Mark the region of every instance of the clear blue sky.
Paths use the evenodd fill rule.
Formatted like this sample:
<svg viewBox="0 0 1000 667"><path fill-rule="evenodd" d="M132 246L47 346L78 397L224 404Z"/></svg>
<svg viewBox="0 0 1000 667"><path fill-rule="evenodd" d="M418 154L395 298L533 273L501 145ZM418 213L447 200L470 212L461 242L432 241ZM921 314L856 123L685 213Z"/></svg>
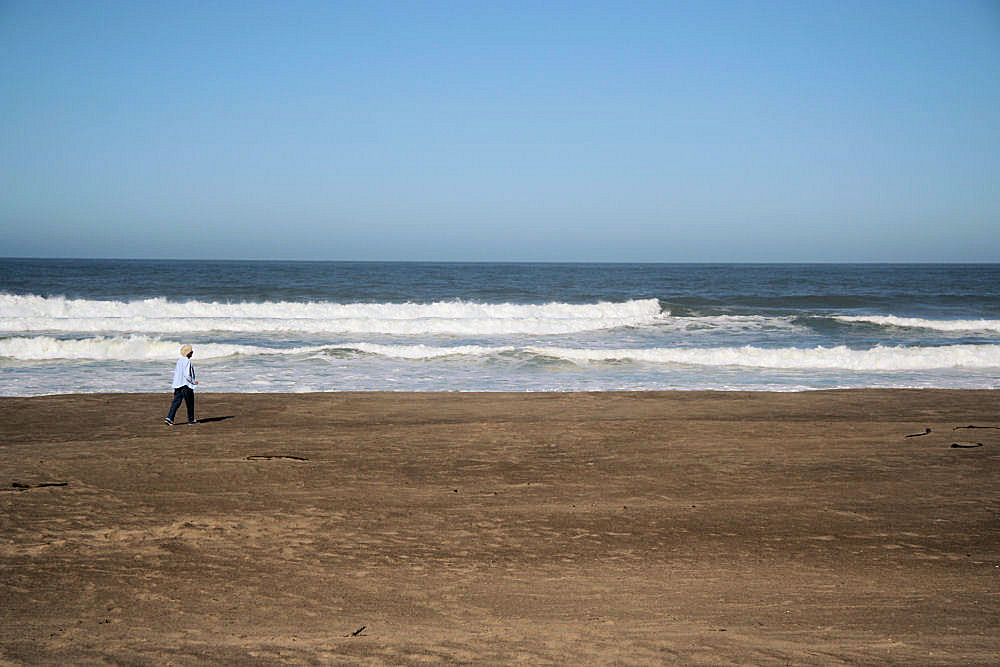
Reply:
<svg viewBox="0 0 1000 667"><path fill-rule="evenodd" d="M0 256L256 258L374 260L677 261L1000 261L1000 3L993 1L586 2L226 1L189 2L2 0L0 4Z"/></svg>

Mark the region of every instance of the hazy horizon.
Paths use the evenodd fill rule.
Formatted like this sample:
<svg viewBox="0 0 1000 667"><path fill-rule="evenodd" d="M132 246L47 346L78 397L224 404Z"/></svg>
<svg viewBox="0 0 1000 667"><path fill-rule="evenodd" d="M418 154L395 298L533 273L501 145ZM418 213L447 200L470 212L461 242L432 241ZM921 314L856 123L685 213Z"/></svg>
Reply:
<svg viewBox="0 0 1000 667"><path fill-rule="evenodd" d="M784 265L883 265L890 266L925 265L986 266L1000 264L998 261L784 261L703 261L693 260L659 261L577 260L470 260L398 259L319 259L246 257L242 258L215 258L209 257L190 259L175 257L146 257L24 256L0 256L0 261L47 261L144 262L235 263L239 262L252 263L319 263L342 264L436 264L451 265L474 264L513 264L620 265Z"/></svg>

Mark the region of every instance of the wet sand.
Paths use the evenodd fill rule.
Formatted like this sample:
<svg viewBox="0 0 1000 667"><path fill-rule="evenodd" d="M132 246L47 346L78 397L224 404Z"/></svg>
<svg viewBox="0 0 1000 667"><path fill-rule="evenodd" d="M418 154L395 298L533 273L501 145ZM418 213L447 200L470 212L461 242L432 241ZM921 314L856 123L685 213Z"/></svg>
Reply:
<svg viewBox="0 0 1000 667"><path fill-rule="evenodd" d="M424 664L428 663L619 664L989 664L1000 657L1000 391L852 390L802 393L388 394L233 395L198 393L199 426L162 424L170 395L91 395L0 399L0 664Z"/></svg>

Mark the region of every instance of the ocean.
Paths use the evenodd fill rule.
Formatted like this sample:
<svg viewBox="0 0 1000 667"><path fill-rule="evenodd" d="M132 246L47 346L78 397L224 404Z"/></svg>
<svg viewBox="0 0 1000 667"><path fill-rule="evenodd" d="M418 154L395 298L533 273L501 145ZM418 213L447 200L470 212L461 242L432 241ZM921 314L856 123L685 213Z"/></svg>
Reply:
<svg viewBox="0 0 1000 667"><path fill-rule="evenodd" d="M182 343L192 343L201 392L421 391L800 390L858 387L1000 388L1000 265L850 265L435 263L2 259L0 263L0 396L106 392L169 392L174 362Z"/></svg>

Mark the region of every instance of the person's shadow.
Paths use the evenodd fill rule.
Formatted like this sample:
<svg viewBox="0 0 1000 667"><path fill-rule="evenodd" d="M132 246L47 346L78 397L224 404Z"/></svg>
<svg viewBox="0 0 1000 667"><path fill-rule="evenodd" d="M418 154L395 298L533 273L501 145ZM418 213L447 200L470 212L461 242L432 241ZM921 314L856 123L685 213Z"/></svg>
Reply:
<svg viewBox="0 0 1000 667"><path fill-rule="evenodd" d="M201 418L197 419L198 423L203 423L218 422L233 418L236 416L230 415L228 416Z"/></svg>

